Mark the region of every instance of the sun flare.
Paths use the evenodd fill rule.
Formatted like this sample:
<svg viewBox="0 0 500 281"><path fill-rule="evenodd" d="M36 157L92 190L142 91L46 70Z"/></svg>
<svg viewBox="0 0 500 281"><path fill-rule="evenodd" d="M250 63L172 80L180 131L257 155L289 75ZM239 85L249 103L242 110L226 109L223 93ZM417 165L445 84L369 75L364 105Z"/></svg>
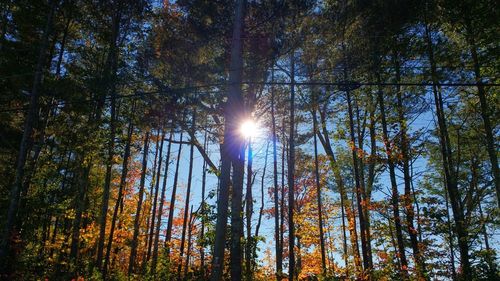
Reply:
<svg viewBox="0 0 500 281"><path fill-rule="evenodd" d="M259 129L256 123L252 120L247 120L243 122L240 127L240 134L245 138L251 138L257 136Z"/></svg>

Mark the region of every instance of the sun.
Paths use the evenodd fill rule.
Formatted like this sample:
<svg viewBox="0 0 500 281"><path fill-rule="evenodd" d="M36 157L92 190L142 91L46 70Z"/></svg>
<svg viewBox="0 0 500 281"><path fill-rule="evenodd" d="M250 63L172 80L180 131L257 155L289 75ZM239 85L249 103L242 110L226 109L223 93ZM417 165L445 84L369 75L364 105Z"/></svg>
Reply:
<svg viewBox="0 0 500 281"><path fill-rule="evenodd" d="M240 129L240 134L245 138L251 138L257 136L259 130L257 125L254 121L249 119L250 120L246 120L241 124Z"/></svg>

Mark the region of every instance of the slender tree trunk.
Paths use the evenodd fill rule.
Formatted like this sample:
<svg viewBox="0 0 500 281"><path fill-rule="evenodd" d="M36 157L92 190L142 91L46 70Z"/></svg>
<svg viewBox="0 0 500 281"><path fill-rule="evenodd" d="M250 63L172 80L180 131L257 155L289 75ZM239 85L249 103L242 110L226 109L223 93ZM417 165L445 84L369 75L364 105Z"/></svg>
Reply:
<svg viewBox="0 0 500 281"><path fill-rule="evenodd" d="M145 134L144 141L142 166L140 182L139 187L137 208L136 209L136 214L134 220L134 225L133 238L131 244L131 249L128 269L128 273L129 277L132 274L134 267L137 251L139 231L140 229L140 221L144 190L145 185L145 181L147 169L147 164L149 149L149 131Z"/></svg>
<svg viewBox="0 0 500 281"><path fill-rule="evenodd" d="M131 140L133 131L133 125L131 120L129 120L128 130L127 135L127 140L124 152L122 168L122 172L120 180L117 198L114 209L110 229L109 237L107 245L104 263L103 268L103 278L106 278L113 240L115 227L118 215L119 207L123 197L123 190L125 186L128 173L128 165L129 161L130 153Z"/></svg>
<svg viewBox="0 0 500 281"><path fill-rule="evenodd" d="M246 194L246 211L245 209L246 217L246 238L245 251L246 257L245 261L246 273L246 281L252 281L252 269L253 249L252 251L254 240L252 237L252 233L251 229L253 209L252 181L253 172L252 170L253 158L251 142L251 137L248 140L248 154L247 171Z"/></svg>
<svg viewBox="0 0 500 281"><path fill-rule="evenodd" d="M165 246L166 250L167 258L169 258L170 251L170 247L171 247L170 243L172 232L173 222L173 218L175 210L175 205L177 189L178 182L179 168L181 159L183 132L181 131L179 142L179 146L177 156L176 168L174 176L174 180L172 190L171 198L169 206L169 212L166 232L165 241Z"/></svg>
<svg viewBox="0 0 500 281"><path fill-rule="evenodd" d="M488 156L490 158L492 174L496 190L497 198L497 203L500 209L500 172L497 155L498 150L497 150L494 136L495 122L492 124L490 119L491 113L488 102L487 95L482 79L481 70L477 50L476 40L473 31L472 24L469 18L466 15L466 30L469 43L469 46L474 68L474 74L477 85L480 104L480 113L483 123L485 132Z"/></svg>
<svg viewBox="0 0 500 281"><path fill-rule="evenodd" d="M155 233L153 249L152 263L152 267L151 271L155 276L156 272L156 269L158 257L158 249L159 237L161 225L161 221L163 212L163 208L165 197L166 188L168 175L168 170L170 162L172 140L174 132L174 128L172 127L169 137L168 141L167 154L166 158L163 182L159 204L158 214Z"/></svg>
<svg viewBox="0 0 500 281"><path fill-rule="evenodd" d="M346 225L345 220L345 206L344 197L340 196L341 211L342 225L342 229L343 249L343 257L345 265L346 277L347 278L349 278L349 264L348 259L349 259L347 243Z"/></svg>
<svg viewBox="0 0 500 281"><path fill-rule="evenodd" d="M285 159L287 158L286 152L287 152L287 144L285 133L285 125L284 117L282 121L283 139L282 151L281 158L282 156L281 163L281 186L280 209L280 245L281 257L283 257L285 248L284 243L284 235L285 230L284 226L285 222L285 178L285 167L286 163Z"/></svg>
<svg viewBox="0 0 500 281"><path fill-rule="evenodd" d="M11 253L12 236L16 230L15 224L24 180L25 167L30 145L32 142L34 128L38 119L39 103L39 89L42 83L43 73L43 69L46 58L50 35L52 33L53 19L58 1L54 0L49 0L49 6L50 8L42 37L33 80L28 111L24 124L22 137L20 142L19 153L17 159L15 170L15 178L9 196L9 205L7 213L6 220L2 235L2 240L0 246L0 264L4 264L0 268L0 273L5 272L6 274L11 263L8 258Z"/></svg>
<svg viewBox="0 0 500 281"><path fill-rule="evenodd" d="M158 161L158 166L156 174L156 178L154 191L153 204L151 214L150 226L149 231L149 243L147 249L146 262L148 262L151 256L152 252L152 247L154 243L154 238L157 208L159 188L161 177L162 158L163 154L163 147L165 139L165 131L163 128L160 138L160 147Z"/></svg>
<svg viewBox="0 0 500 281"><path fill-rule="evenodd" d="M240 151L241 147L240 141L237 140L238 124L235 124L243 111L243 100L241 90L243 59L242 55L243 45L242 38L243 30L245 0L238 0L235 4L235 13L231 49L231 58L228 91L228 99L224 107L224 118L225 122L224 135L224 140L221 151L221 172L220 179L219 198L217 206L217 218L215 238L214 252L212 260L212 270L211 281L219 281L222 279L228 210L231 163L236 163L232 160L242 156ZM232 248L231 279L241 281L241 250L237 253L240 244L239 233L233 233ZM235 170L233 174L233 201L238 198L239 189L242 188L236 175L239 172ZM241 206L241 201L236 204ZM241 174L241 185L243 177ZM231 211L237 211L237 208Z"/></svg>
<svg viewBox="0 0 500 281"><path fill-rule="evenodd" d="M190 280L188 276L189 270L190 265L189 267L191 253L192 243L192 234L194 219L195 218L193 210L193 206L191 206L191 210L189 218L188 229L188 241L186 257L186 265L184 268L184 274L183 272L184 279L182 280Z"/></svg>
<svg viewBox="0 0 500 281"><path fill-rule="evenodd" d="M187 223L189 219L189 208L191 188L192 182L192 178L194 150L194 141L195 140L191 139L189 162L188 180L185 203L183 224L181 240L180 249L180 262L178 268L178 276L180 281L182 278L182 263L185 245ZM195 134L196 114L194 110L192 118L191 136Z"/></svg>
<svg viewBox="0 0 500 281"><path fill-rule="evenodd" d="M108 57L110 68L105 73L106 76L110 94L110 116L108 148L107 154L105 181L103 189L101 208L99 223L100 227L97 251L97 256L96 261L98 268L102 270L102 266L107 219L107 215L109 204L110 189L111 185L114 153L115 148L116 112L116 102L115 98L116 94L116 78L118 63L118 48L117 43L120 30L121 15L118 4L114 3L114 10L112 18L112 34L110 44L110 49Z"/></svg>
<svg viewBox="0 0 500 281"><path fill-rule="evenodd" d="M400 266L399 271L403 280L408 280L408 263L406 257L402 229L401 219L399 209L399 194L396 180L395 167L393 160L393 155L392 148L388 134L387 124L385 110L383 94L380 88L377 93L380 110L382 126L383 138L387 158L387 162L389 169L389 173L392 193L391 198L396 235L396 239L398 248L397 256L398 254L400 261ZM380 74L376 74L378 75L378 81L380 81Z"/></svg>
<svg viewBox="0 0 500 281"><path fill-rule="evenodd" d="M92 159L86 167L81 170L78 181L78 188L77 195L75 199L76 207L76 211L75 218L73 222L72 231L72 238L70 254L70 259L75 263L77 263L79 246L79 242L81 223L83 214L85 207L85 195L87 191L89 174L90 172ZM56 229L54 229L53 240L52 244L55 242L56 234Z"/></svg>
<svg viewBox="0 0 500 281"><path fill-rule="evenodd" d="M334 175L335 181L338 187L341 199L341 204L344 208L348 222L348 226L352 248L355 268L357 276L361 277L362 271L361 259L359 251L357 230L356 227L356 219L353 211L350 206L351 202L348 197L346 189L344 184L344 180L341 174L340 168L336 160L331 144L326 126L326 118L324 110L323 111L319 111L320 115L322 133L318 133L317 135L329 159L330 165Z"/></svg>
<svg viewBox="0 0 500 281"><path fill-rule="evenodd" d="M280 228L279 209L278 180L277 155L277 140L276 127L275 104L275 95L274 86L271 86L271 113L272 121L273 155L273 173L274 185L273 190L274 194L275 222L275 245L276 267L276 277L277 281L279 281L283 273L282 270L282 246L280 242ZM274 63L270 74L272 75L271 81L274 82Z"/></svg>
<svg viewBox="0 0 500 281"><path fill-rule="evenodd" d="M295 266L295 257L294 253L295 249L295 230L294 221L295 179L294 173L295 165L295 84L295 54L292 50L290 58L290 73L291 77L290 113L289 136L289 144L288 169L288 205L289 235L289 281L295 280L296 267Z"/></svg>
<svg viewBox="0 0 500 281"><path fill-rule="evenodd" d="M150 203L145 207L152 208L153 202L154 188L156 181L157 176L158 155L159 151L160 133L159 128L157 131L155 147L155 154L153 164L151 181L150 182L150 192L145 199ZM146 224L144 237L146 238L143 254L142 265L141 264L143 273L146 269L147 263L147 253L148 245L153 242L149 238L148 231L150 230L151 220L152 215L149 208L145 213L146 217Z"/></svg>
<svg viewBox="0 0 500 281"><path fill-rule="evenodd" d="M200 239L204 244L205 238L205 224L207 212L206 207L206 178L207 163L205 159L203 162L202 180L201 197L202 195L201 204L201 215L202 213L201 220ZM200 267L202 279L206 279L205 262L205 248L202 244L200 247ZM205 131L204 138L204 143L203 147L206 152L208 145L207 131Z"/></svg>
<svg viewBox="0 0 500 281"><path fill-rule="evenodd" d="M417 230L414 226L414 214L412 192L412 178L410 172L410 164L411 160L410 151L410 142L407 133L407 123L404 110L403 99L400 87L398 85L396 89L398 118L400 129L400 144L403 166L404 189L405 191L404 202L406 213L406 223L408 232L410 237L410 241L412 248L417 272L419 280L427 280L426 274L425 263L421 254L417 236ZM400 83L400 65L397 54L394 56L394 61L396 73L396 82Z"/></svg>
<svg viewBox="0 0 500 281"><path fill-rule="evenodd" d="M453 233L451 220L449 212L449 204L448 193L444 191L445 199L446 213L446 217L448 240L450 252L450 263L452 276L451 276L453 281L457 280L457 274L455 266L455 255L454 242L453 244L454 237Z"/></svg>
<svg viewBox="0 0 500 281"><path fill-rule="evenodd" d="M357 153L354 123L353 111L352 107L351 94L348 89L346 92L349 119L350 137L351 152L353 161L353 165L355 184L355 189L359 222L360 228L361 247L362 251L363 261L365 272L369 274L370 270L370 260L368 254L367 248L366 231L365 214L365 210L363 206L364 199L367 195L364 195L364 189L361 184L360 174L359 167L359 161Z"/></svg>
<svg viewBox="0 0 500 281"><path fill-rule="evenodd" d="M481 202L478 202L478 205L481 222L481 229L483 236L485 249L487 253L487 255L486 259L489 269L488 267L488 272L489 278L494 281L497 275L497 270L496 265L494 261L494 253L493 253L489 244L489 240L486 226L487 220L488 219L484 217Z"/></svg>
<svg viewBox="0 0 500 281"><path fill-rule="evenodd" d="M317 143L317 132L318 130L317 125L316 110L313 110L313 130L314 150L315 172L316 188L317 194L318 212L319 230L320 246L322 265L322 272L324 276L326 273L326 264L325 243L323 229L323 214L322 205L321 188L319 170L319 165Z"/></svg>
<svg viewBox="0 0 500 281"><path fill-rule="evenodd" d="M244 168L245 152L244 142L239 142L240 151L237 158L232 160L233 173L231 205L231 245L230 258L231 280L234 281L238 281L242 280L242 247L241 243L243 236L243 209L242 205L243 195Z"/></svg>
<svg viewBox="0 0 500 281"><path fill-rule="evenodd" d="M445 119L443 101L441 91L438 87L439 82L437 74L437 70L436 63L434 59L434 54L429 26L426 23L425 30L425 37L427 48L428 56L431 68L431 78L433 83L432 92L433 90L439 132L440 148L442 156L444 176L446 185L446 190L448 193L455 223L455 230L457 235L460 254L460 260L462 271L461 277L465 280L470 280L472 276L469 254L469 246L468 229L465 223L464 212L461 203L461 198L459 190L452 156L452 152L448 133L447 124Z"/></svg>
<svg viewBox="0 0 500 281"><path fill-rule="evenodd" d="M267 167L269 150L269 142L267 142L265 155L264 166L262 175L261 180L261 206L259 210L259 214L258 221L256 227L255 233L255 237L258 237L262 220L265 205L264 201L265 191L264 193L265 185L265 179ZM254 257L256 257L256 245L253 249L254 253ZM255 267L255 263L254 261L254 265Z"/></svg>

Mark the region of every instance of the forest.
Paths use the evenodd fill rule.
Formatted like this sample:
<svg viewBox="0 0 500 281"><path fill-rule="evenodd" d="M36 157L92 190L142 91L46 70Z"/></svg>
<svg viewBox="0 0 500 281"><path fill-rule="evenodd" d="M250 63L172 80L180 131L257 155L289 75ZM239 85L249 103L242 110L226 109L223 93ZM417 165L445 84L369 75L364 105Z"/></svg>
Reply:
<svg viewBox="0 0 500 281"><path fill-rule="evenodd" d="M234 281L433 280L500 280L500 171L498 162L500 135L500 6L496 0L10 0L0 0L0 280L230 280Z"/></svg>

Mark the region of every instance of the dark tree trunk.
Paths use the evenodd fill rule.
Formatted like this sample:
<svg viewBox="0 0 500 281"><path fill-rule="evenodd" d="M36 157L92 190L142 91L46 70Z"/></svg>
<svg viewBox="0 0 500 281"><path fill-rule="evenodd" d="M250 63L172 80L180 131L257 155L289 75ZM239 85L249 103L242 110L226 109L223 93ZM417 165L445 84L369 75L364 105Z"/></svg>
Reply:
<svg viewBox="0 0 500 281"><path fill-rule="evenodd" d="M187 225L189 219L189 208L191 188L192 182L192 178L194 150L194 141L195 140L191 139L190 151L189 160L189 164L188 179L186 195L184 211L184 216L182 232L180 248L180 262L178 268L178 275L179 279L182 279L182 263L184 252L186 235L186 231ZM196 113L194 110L192 117L191 131L191 135L195 135Z"/></svg>
<svg viewBox="0 0 500 281"><path fill-rule="evenodd" d="M96 261L98 268L102 270L102 265L104 249L106 225L107 223L107 214L109 206L109 200L112 175L113 162L115 146L116 114L116 78L118 63L118 38L120 30L121 14L119 9L120 5L114 3L112 19L112 34L110 44L110 50L108 56L108 62L109 68L106 66L105 76L107 85L106 85L110 95L110 115L108 149L107 153L105 181L103 189L101 208L99 220L100 229L97 250L97 256Z"/></svg>
<svg viewBox="0 0 500 281"><path fill-rule="evenodd" d="M326 117L325 110L319 111L320 115L321 125L321 131L317 135L329 159L331 169L332 169L335 180L338 187L341 199L341 204L344 208L346 215L348 223L348 227L350 234L351 245L353 250L354 266L355 264L356 273L359 277L362 273L362 269L360 253L359 254L358 238L356 226L356 221L354 213L350 206L351 206L351 201L349 200L342 175L334 153L331 144L326 126Z"/></svg>
<svg viewBox="0 0 500 281"><path fill-rule="evenodd" d="M491 114L487 97L487 94L483 83L477 48L476 40L474 34L472 24L469 18L466 15L466 29L470 51L473 62L475 80L477 84L479 101L480 101L480 113L483 123L485 132L488 156L490 158L492 174L497 196L497 203L500 209L500 172L497 155L498 151L496 147L494 133L495 123L492 124L490 118Z"/></svg>
<svg viewBox="0 0 500 281"><path fill-rule="evenodd" d="M133 238L131 244L131 250L128 269L128 273L129 277L132 274L134 267L137 251L139 231L140 229L140 219L142 206L146 175L147 169L147 164L149 149L149 130L144 137L144 143L143 154L141 175L139 187L138 197L138 202L136 210L136 214L134 220L134 227Z"/></svg>
<svg viewBox="0 0 500 281"><path fill-rule="evenodd" d="M391 185L391 201L393 212L394 221L396 234L397 248L398 249L397 254L400 260L400 266L399 271L403 280L408 280L408 263L406 257L403 237L402 230L402 226L399 208L399 194L396 179L395 169L395 165L393 161L393 155L392 148L388 134L387 124L385 110L383 94L382 90L379 88L377 93L381 116L383 139L384 144L387 158L387 162L389 169L389 173ZM378 74L378 80L380 83L380 74Z"/></svg>
<svg viewBox="0 0 500 281"><path fill-rule="evenodd" d="M186 266L184 267L184 271L183 276L184 276L183 280L190 280L188 276L189 270L189 266L191 253L192 243L192 230L195 216L193 210L193 206L191 206L191 210L189 218L188 229L188 239L187 237L188 243L187 247L186 260Z"/></svg>
<svg viewBox="0 0 500 281"><path fill-rule="evenodd" d="M162 132L160 136L160 146L158 160L158 165L156 174L156 178L154 191L153 204L151 213L151 217L149 229L149 243L147 249L146 262L148 262L151 256L152 252L152 247L154 243L156 217L158 200L159 188L161 177L162 158L163 154L163 148L165 140L165 136L166 134L165 129L162 129Z"/></svg>
<svg viewBox="0 0 500 281"><path fill-rule="evenodd" d="M265 185L265 179L267 167L269 150L269 142L267 142L265 156L264 166L262 175L261 180L261 206L259 210L259 215L258 220L255 231L255 237L258 237L262 220L265 205L264 203L265 199L264 201L265 191L264 193ZM256 257L256 247L257 246L253 247L254 257ZM253 266L255 267L255 261Z"/></svg>
<svg viewBox="0 0 500 281"><path fill-rule="evenodd" d="M242 53L243 47L242 37L243 31L245 0L237 0L235 6L235 14L232 38L231 51L231 57L228 90L228 99L224 107L224 142L221 149L221 164L220 187L217 208L217 218L215 238L214 252L212 260L212 270L211 281L219 281L222 279L228 210L231 164L236 166L233 175L233 185L232 199L235 208L232 208L233 215L237 216L242 212L235 214L241 207L241 192L243 181L243 164L237 165L238 158L245 156L241 154L241 143L238 139L238 125L236 122L243 116L240 116L244 109L241 88L243 61ZM239 238L241 234L239 229L241 225L232 225L231 258L231 276L232 280L241 281L241 247ZM240 197L238 202L234 203Z"/></svg>
<svg viewBox="0 0 500 281"><path fill-rule="evenodd" d="M25 168L29 148L33 138L33 129L37 123L39 108L39 90L42 83L43 70L46 59L50 35L52 31L54 15L58 1L50 0L49 5L50 8L41 41L30 97L28 112L24 122L22 138L21 139L15 170L15 176L13 185L12 185L9 197L9 205L7 213L6 220L2 235L2 239L0 247L0 264L4 264L0 268L0 272L8 272L8 268L12 261L9 261L8 256L12 254L11 249L12 237L15 231L15 226L24 178Z"/></svg>
<svg viewBox="0 0 500 281"><path fill-rule="evenodd" d="M150 193L145 197L149 202L149 206L146 207L152 208L153 202L154 188L156 181L157 173L158 157L159 151L160 131L158 130L156 135L155 152L152 171L152 175L150 183ZM151 214L150 209L145 211L146 221L146 225L144 233L145 240L145 244L143 253L143 257L141 267L141 271L145 272L147 264L147 251L149 243L152 243L149 238L148 232L150 228L151 222Z"/></svg>
<svg viewBox="0 0 500 281"><path fill-rule="evenodd" d="M357 153L354 123L353 109L352 108L351 94L349 90L347 90L346 93L348 109L350 136L351 153L353 161L353 165L355 184L355 189L360 230L361 246L363 259L363 263L365 272L369 274L371 270L370 265L370 260L368 252L368 245L369 241L367 241L366 232L365 210L363 202L364 202L366 197L364 188L361 183L362 179L360 177L359 161L363 159L359 159ZM346 77L345 73L343 77Z"/></svg>
<svg viewBox="0 0 500 281"><path fill-rule="evenodd" d="M207 212L206 207L206 178L207 163L205 159L203 162L202 180L201 197L202 195L201 204L201 220L200 239L203 243L205 239L205 224ZM205 262L205 248L202 244L200 247L200 267L201 271L202 279L206 279ZM207 131L205 131L204 138L204 143L203 147L206 152L208 146L208 142Z"/></svg>
<svg viewBox="0 0 500 281"><path fill-rule="evenodd" d="M111 251L115 227L118 215L119 207L123 197L123 189L125 188L128 171L128 166L130 154L130 149L133 130L133 125L131 120L129 120L128 130L127 135L127 140L124 152L122 168L122 172L120 180L117 198L114 209L110 229L109 237L107 245L105 259L103 267L103 278L106 278L108 266L110 258Z"/></svg>
<svg viewBox="0 0 500 281"><path fill-rule="evenodd" d="M431 77L433 84L432 90L434 95L434 99L438 124L440 148L442 156L444 177L446 185L446 191L448 193L455 223L455 230L457 235L460 254L460 261L462 269L462 274L463 279L468 280L472 279L472 272L469 255L469 244L468 229L465 223L464 212L461 203L461 196L458 187L457 179L448 132L447 125L444 113L444 108L441 90L438 86L439 82L437 74L437 70L429 26L426 23L425 30L425 37L429 62L431 67Z"/></svg>
<svg viewBox="0 0 500 281"><path fill-rule="evenodd" d="M273 173L274 185L273 190L274 194L275 224L275 245L276 267L276 277L277 281L279 281L283 273L282 270L282 246L280 242L280 228L279 209L278 182L277 154L277 139L276 128L275 105L275 95L274 86L271 86L271 110L272 124L273 158ZM273 65L272 72L272 76L271 81L274 82L274 63Z"/></svg>
<svg viewBox="0 0 500 281"><path fill-rule="evenodd" d="M403 174L405 195L404 198L404 204L406 212L406 223L415 262L419 280L427 280L426 274L425 263L421 254L417 236L417 230L414 226L414 214L412 192L412 178L410 172L410 164L411 160L410 151L410 142L407 133L407 129L406 125L407 123L404 110L403 99L400 87L398 85L396 90L397 102L397 108L400 130L400 147L403 165ZM397 55L395 55L394 60L396 75L396 81L400 83L400 64Z"/></svg>
<svg viewBox="0 0 500 281"><path fill-rule="evenodd" d="M165 162L165 166L164 175L161 193L159 204L155 235L154 236L154 240L153 251L151 272L155 275L156 273L156 269L158 257L158 251L159 237L161 225L161 221L163 212L163 208L165 197L166 187L168 175L168 170L170 162L172 140L174 132L174 128L172 128L169 137L168 141L167 154Z"/></svg>
<svg viewBox="0 0 500 281"><path fill-rule="evenodd" d="M295 180L294 176L295 162L295 84L295 54L292 50L290 59L291 69L290 68L291 80L290 110L289 143L288 172L288 184L289 188L288 201L289 239L289 281L293 281L296 273L295 262L295 257L294 253L295 243L294 208L294 201L295 197L294 192Z"/></svg>
<svg viewBox="0 0 500 281"><path fill-rule="evenodd" d="M246 217L246 238L245 251L246 259L245 257L246 277L247 281L252 281L252 269L253 249L252 251L254 240L252 237L251 225L252 225L253 204L252 185L252 180L253 172L252 168L253 160L252 148L251 144L251 140L249 137L248 144L248 156L247 171L246 194L246 211L245 209Z"/></svg>
<svg viewBox="0 0 500 281"><path fill-rule="evenodd" d="M165 245L167 258L169 258L170 251L170 247L171 247L170 243L172 232L173 222L173 218L175 209L175 205L177 189L178 182L179 168L181 159L183 132L181 131L179 142L179 146L177 156L176 168L174 176L174 180L172 190L171 198L169 206L169 212L165 240Z"/></svg>
<svg viewBox="0 0 500 281"><path fill-rule="evenodd" d="M317 125L316 110L313 110L313 130L314 150L315 172L316 187L317 195L318 211L319 231L320 245L322 265L322 270L323 274L326 274L326 264L325 243L323 229L323 217L322 205L321 188L319 170L319 165L317 143Z"/></svg>

